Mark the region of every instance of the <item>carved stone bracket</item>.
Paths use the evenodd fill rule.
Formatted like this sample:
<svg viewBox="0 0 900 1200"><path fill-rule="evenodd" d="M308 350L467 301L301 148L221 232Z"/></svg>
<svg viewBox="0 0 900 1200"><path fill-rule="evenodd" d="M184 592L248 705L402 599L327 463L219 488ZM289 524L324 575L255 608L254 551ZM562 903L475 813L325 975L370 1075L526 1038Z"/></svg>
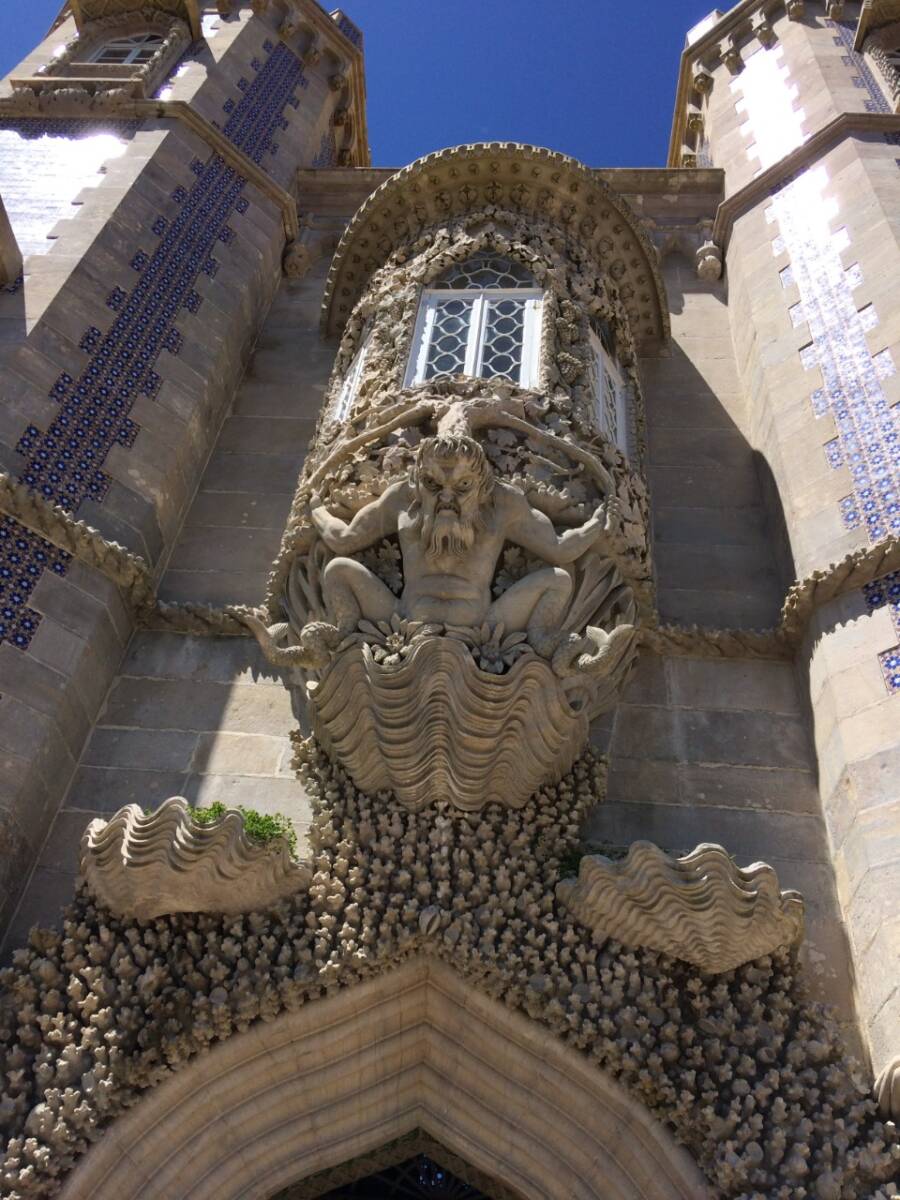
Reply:
<svg viewBox="0 0 900 1200"><path fill-rule="evenodd" d="M705 280L715 281L721 277L723 266L723 258L721 249L713 241L706 241L698 249L696 253L696 265L698 277Z"/></svg>
<svg viewBox="0 0 900 1200"><path fill-rule="evenodd" d="M634 842L624 860L616 863L602 856L588 855L581 860L578 878L562 880L557 888L558 900L595 933L612 937L631 947L646 947L692 963L704 971L718 975L798 941L803 933L803 901L796 891L781 892L773 868L760 862L742 870L721 846L702 844L685 857L673 857L648 841Z"/></svg>
<svg viewBox="0 0 900 1200"><path fill-rule="evenodd" d="M764 48L771 48L777 40L777 36L768 14L765 9L758 9L751 18L751 28L753 34Z"/></svg>
<svg viewBox="0 0 900 1200"><path fill-rule="evenodd" d="M492 143L458 147L426 156L393 175L364 202L341 239L328 280L323 305L323 330L329 335L340 332L374 272L394 250L437 223L486 206L520 213L523 217L553 222L561 229L577 236L600 269L612 271L621 291L627 291L626 305L632 337L639 342L668 336L668 304L651 245L628 204L592 172L574 160L548 150L511 143Z"/></svg>

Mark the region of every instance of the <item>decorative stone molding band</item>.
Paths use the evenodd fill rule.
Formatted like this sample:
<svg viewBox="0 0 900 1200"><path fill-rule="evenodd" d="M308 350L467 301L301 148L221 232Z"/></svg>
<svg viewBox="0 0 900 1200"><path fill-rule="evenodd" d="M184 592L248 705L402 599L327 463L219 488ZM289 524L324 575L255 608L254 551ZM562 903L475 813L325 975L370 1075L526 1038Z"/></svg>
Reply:
<svg viewBox="0 0 900 1200"><path fill-rule="evenodd" d="M299 234L299 221L296 203L292 196L209 122L199 115L187 101L136 99L124 89L102 91L93 95L84 88L73 87L36 93L28 88L21 89L13 96L0 99L0 118L26 118L41 115L51 115L56 118L101 119L172 119L180 121L200 137L215 153L266 196L281 210L286 239L291 243ZM88 81L72 81L73 85Z"/></svg>
<svg viewBox="0 0 900 1200"><path fill-rule="evenodd" d="M142 628L188 633L199 636L252 636L244 617L261 614L262 610L244 606L217 607L196 603L170 604L157 600L152 574L144 559L107 540L94 528L39 496L7 474L0 471L0 510L90 567L98 570L123 590ZM656 654L711 657L792 659L815 609L900 567L900 539L890 538L847 554L842 560L793 584L785 596L780 624L771 630L720 630L659 624L642 627L639 634L640 642Z"/></svg>
<svg viewBox="0 0 900 1200"><path fill-rule="evenodd" d="M841 114L812 135L794 150L787 154L721 203L713 226L712 241L722 249L726 247L736 220L763 199L768 199L771 191L786 177L797 173L832 147L855 133L873 132L890 133L900 131L900 114L855 112Z"/></svg>
<svg viewBox="0 0 900 1200"><path fill-rule="evenodd" d="M141 0L140 5L136 5L133 0L69 0L69 8L80 30L87 22L133 11L137 6L161 15L181 18L187 22L194 38L201 37L201 5L198 0Z"/></svg>
<svg viewBox="0 0 900 1200"><path fill-rule="evenodd" d="M130 552L117 543L108 541L96 529L76 518L60 506L50 502L5 472L0 472L0 510L85 564L99 571L124 591L134 609L155 605L155 587L150 569L144 559Z"/></svg>

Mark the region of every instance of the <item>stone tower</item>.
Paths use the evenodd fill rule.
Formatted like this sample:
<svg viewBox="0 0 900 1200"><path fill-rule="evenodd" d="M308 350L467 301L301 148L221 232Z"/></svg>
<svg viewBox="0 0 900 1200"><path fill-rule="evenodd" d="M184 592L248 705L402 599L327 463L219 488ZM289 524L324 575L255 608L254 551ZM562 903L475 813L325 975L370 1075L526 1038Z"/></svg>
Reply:
<svg viewBox="0 0 900 1200"><path fill-rule="evenodd" d="M900 1177L900 433L897 420L900 5L748 0L695 26L683 51L667 167L604 170L531 145L456 146L395 170L369 166L361 29L310 0L69 0L46 39L0 86L0 657L3 1190L18 1197L345 1197L371 1194L674 1200L891 1200Z"/></svg>

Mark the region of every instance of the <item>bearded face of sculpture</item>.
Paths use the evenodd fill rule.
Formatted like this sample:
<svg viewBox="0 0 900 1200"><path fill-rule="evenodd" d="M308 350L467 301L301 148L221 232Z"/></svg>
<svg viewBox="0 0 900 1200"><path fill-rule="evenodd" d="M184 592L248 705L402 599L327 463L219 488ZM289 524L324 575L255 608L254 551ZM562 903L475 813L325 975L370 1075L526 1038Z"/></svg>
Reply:
<svg viewBox="0 0 900 1200"><path fill-rule="evenodd" d="M477 531L485 527L484 510L490 505L493 488L493 474L480 446L469 438L441 437L424 441L420 450L415 475L416 498L419 506L417 521L421 545L430 561L445 556L460 557L473 547Z"/></svg>

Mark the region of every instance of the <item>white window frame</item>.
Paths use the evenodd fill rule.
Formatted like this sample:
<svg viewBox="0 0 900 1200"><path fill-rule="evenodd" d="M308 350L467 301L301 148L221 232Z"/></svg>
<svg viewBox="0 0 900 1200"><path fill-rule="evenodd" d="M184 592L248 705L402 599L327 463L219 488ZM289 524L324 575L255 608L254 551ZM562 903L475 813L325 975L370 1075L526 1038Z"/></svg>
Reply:
<svg viewBox="0 0 900 1200"><path fill-rule="evenodd" d="M620 367L605 348L599 335L591 327L590 342L593 358L593 383L595 415L602 434L616 445L626 457L630 457L630 425L631 407L628 387ZM610 430L606 417L607 411L605 400L607 377L611 381L615 399L616 429Z"/></svg>
<svg viewBox="0 0 900 1200"><path fill-rule="evenodd" d="M95 64L113 66L139 65L144 66L159 51L164 41L163 35L149 31L145 33L126 35L106 40L93 51L88 61ZM103 59L102 55L112 48L120 46L124 49L130 43L131 48L123 59L113 62ZM141 61L141 55L152 45L154 53Z"/></svg>
<svg viewBox="0 0 900 1200"><path fill-rule="evenodd" d="M335 401L332 419L338 421L345 421L350 414L358 389L369 348L371 328L365 328L361 337L360 343L347 370Z"/></svg>
<svg viewBox="0 0 900 1200"><path fill-rule="evenodd" d="M493 289L455 289L437 288L424 290L421 297L404 387L427 382L425 375L438 305L454 299L471 301L473 306L468 331L464 364L461 374L480 378L483 364L485 330L489 305L493 302L511 299L524 300L522 355L518 380L514 380L520 387L535 387L539 378L543 291L537 288Z"/></svg>

